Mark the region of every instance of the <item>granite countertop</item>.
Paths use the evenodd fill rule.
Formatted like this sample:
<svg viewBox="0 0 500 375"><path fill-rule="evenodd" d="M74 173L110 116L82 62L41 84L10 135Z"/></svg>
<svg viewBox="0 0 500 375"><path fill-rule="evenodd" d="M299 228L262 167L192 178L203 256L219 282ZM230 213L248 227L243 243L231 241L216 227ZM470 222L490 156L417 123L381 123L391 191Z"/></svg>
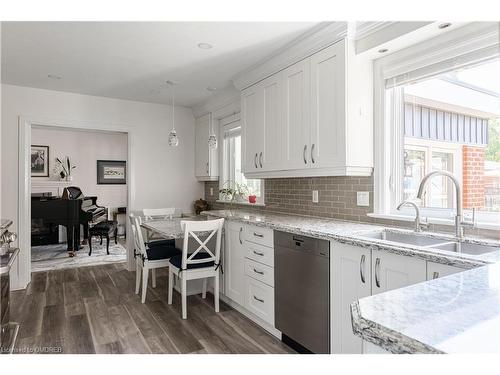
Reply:
<svg viewBox="0 0 500 375"><path fill-rule="evenodd" d="M468 241L476 243L483 243L499 247L498 251L480 255L473 255L448 251L430 247L396 243L390 241L365 237L369 233L383 230L401 233L413 233L413 231L399 228L389 228L385 226L331 219L268 212L260 213L241 210L213 210L202 212L202 215L220 217L230 220L292 233L312 237L328 240L332 240L357 246L368 247L374 250L380 250L403 255L415 257L425 260L467 269L500 261L500 241L488 241L476 238L469 238ZM448 241L454 241L454 236L447 234L439 234L422 232L421 237L438 237Z"/></svg>
<svg viewBox="0 0 500 375"><path fill-rule="evenodd" d="M399 289L364 298L352 304L353 328L356 334L366 340L380 346L391 353L463 353L478 352L485 353L500 353L500 242L496 241L487 241L480 238L467 238L467 242L487 244L499 248L499 250L479 255L469 255L422 246L410 245L403 245L380 239L365 237L367 233L382 230L409 233L413 231L360 223L303 216L274 213L258 213L241 210L204 211L204 215L223 217L230 220L323 239L332 240L377 250L382 250L467 269L463 272ZM453 241L454 237L450 235L423 232L422 236L439 238Z"/></svg>
<svg viewBox="0 0 500 375"><path fill-rule="evenodd" d="M359 300L352 305L353 326L356 334L366 340L379 346L392 353L500 353L500 262L492 265L485 266L391 291Z"/></svg>
<svg viewBox="0 0 500 375"><path fill-rule="evenodd" d="M181 227L181 221L186 220L193 221L206 220L206 217L198 216L191 216L187 217L167 219L159 219L147 220L143 219L141 226L159 234L163 237L169 239L178 239L184 237L184 232Z"/></svg>

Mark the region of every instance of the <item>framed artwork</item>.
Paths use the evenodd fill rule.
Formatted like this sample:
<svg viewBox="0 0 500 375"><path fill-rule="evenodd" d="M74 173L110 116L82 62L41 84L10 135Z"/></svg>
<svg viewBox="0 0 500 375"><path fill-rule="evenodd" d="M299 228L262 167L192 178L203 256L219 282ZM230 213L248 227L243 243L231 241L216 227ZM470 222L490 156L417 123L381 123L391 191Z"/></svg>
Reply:
<svg viewBox="0 0 500 375"><path fill-rule="evenodd" d="M106 160L97 160L97 184L126 184L126 161Z"/></svg>
<svg viewBox="0 0 500 375"><path fill-rule="evenodd" d="M49 177L49 146L35 145L31 145L31 177Z"/></svg>

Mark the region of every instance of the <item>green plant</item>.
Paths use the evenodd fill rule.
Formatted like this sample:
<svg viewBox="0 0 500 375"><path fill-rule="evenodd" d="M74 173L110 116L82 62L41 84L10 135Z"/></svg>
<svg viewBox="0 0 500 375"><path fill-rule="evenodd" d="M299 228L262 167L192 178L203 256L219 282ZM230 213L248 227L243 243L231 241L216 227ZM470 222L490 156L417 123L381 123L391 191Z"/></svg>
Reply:
<svg viewBox="0 0 500 375"><path fill-rule="evenodd" d="M57 165L56 163L55 172L59 174L61 178L64 178L71 175L71 171L77 167L73 165L72 166L68 156L66 156L63 162L60 158L56 158Z"/></svg>
<svg viewBox="0 0 500 375"><path fill-rule="evenodd" d="M224 200L230 201L230 203L234 203L238 198L243 198L249 194L249 190L247 185L238 183L238 182L232 180L228 180L224 182L223 187L219 191L222 196L223 196Z"/></svg>

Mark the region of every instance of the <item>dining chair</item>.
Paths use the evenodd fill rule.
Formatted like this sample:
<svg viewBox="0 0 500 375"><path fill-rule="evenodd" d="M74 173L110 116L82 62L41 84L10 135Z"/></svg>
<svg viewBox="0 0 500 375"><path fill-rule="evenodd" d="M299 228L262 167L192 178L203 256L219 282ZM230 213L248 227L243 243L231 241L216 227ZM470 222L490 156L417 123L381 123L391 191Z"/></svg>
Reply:
<svg viewBox="0 0 500 375"><path fill-rule="evenodd" d="M181 221L181 227L184 232L182 254L176 255L170 258L168 288L168 304L172 304L174 275L180 280L182 312L182 319L187 319L187 280L203 279L203 287L202 298L206 298L207 278L214 278L214 297L215 311L219 313L219 276L220 262L221 238L224 219L220 219L201 221ZM189 242L191 236L199 246L193 253L188 254ZM215 249L209 249L207 245L214 236L216 237ZM200 239L202 235L204 240Z"/></svg>
<svg viewBox="0 0 500 375"><path fill-rule="evenodd" d="M149 270L152 270L153 276L152 284L153 288L156 287L156 277L155 270L158 268L169 267L169 259L174 256L181 255L181 252L173 246L168 244L161 245L149 246L144 240L141 229L141 219L133 214L130 214L130 218L133 236L134 238L134 257L136 261L136 282L135 293L139 294L142 273L142 292L141 299L142 303L145 303L148 282Z"/></svg>

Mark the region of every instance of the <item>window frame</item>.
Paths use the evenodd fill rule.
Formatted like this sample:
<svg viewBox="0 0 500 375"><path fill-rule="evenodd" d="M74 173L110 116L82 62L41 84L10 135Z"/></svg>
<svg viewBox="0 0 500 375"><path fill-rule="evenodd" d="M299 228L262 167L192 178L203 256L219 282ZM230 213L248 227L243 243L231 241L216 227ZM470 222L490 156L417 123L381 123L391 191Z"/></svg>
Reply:
<svg viewBox="0 0 500 375"><path fill-rule="evenodd" d="M400 111L388 112L390 104L386 97L397 90L386 90L388 80L393 80L395 86L409 81L427 78L451 70L479 63L500 57L500 44L498 40L499 33L495 23L473 23L449 32L432 39L376 60L374 66L374 212L368 216L401 220L413 220L414 214L410 209L397 211L398 197L402 197L402 184L396 183L402 180L402 166L404 147L403 121L404 107L399 105ZM453 224L454 210L444 209L422 208L421 215L438 224ZM477 227L487 229L500 229L500 217L499 213L483 211L476 213ZM390 113L396 126L392 127L387 126L386 113ZM401 94L400 100L404 102ZM455 158L455 163L460 158Z"/></svg>
<svg viewBox="0 0 500 375"><path fill-rule="evenodd" d="M224 188L224 182L228 180L233 179L230 175L228 159L229 156L227 148L228 139L224 136L228 132L235 131L240 127L239 134L241 137L241 122L240 113L236 113L219 120L219 139L221 140L220 155L220 168L221 174L219 180L219 190ZM264 206L265 186L264 180L260 179L260 185L261 195L257 199L256 204L249 203L247 199L238 199L233 203L239 204L257 206ZM228 201L224 199L220 193L219 193L217 202L227 203Z"/></svg>

